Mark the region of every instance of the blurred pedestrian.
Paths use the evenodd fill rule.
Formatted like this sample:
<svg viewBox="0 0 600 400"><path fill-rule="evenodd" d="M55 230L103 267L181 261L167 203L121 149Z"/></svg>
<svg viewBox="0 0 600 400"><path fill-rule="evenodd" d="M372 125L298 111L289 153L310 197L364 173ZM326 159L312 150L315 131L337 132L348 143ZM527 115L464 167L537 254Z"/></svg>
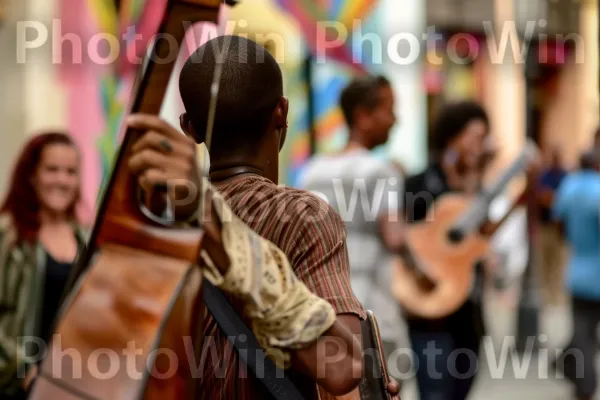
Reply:
<svg viewBox="0 0 600 400"><path fill-rule="evenodd" d="M562 303L564 298L563 283L563 275L565 263L565 249L563 240L557 225L551 218L551 207L558 187L567 174L562 162L560 153L558 149L553 149L546 167L541 174L538 189L538 201L540 213L539 238L537 246L538 258L538 269L541 287L546 303L556 305Z"/></svg>
<svg viewBox="0 0 600 400"><path fill-rule="evenodd" d="M567 176L559 187L552 205L552 215L563 224L565 236L571 252L567 266L567 286L572 298L573 332L571 341L559 359L556 365L575 386L577 398L581 400L592 400L597 386L597 375L595 361L597 345L597 328L600 320L600 150L593 150L582 157L580 170Z"/></svg>

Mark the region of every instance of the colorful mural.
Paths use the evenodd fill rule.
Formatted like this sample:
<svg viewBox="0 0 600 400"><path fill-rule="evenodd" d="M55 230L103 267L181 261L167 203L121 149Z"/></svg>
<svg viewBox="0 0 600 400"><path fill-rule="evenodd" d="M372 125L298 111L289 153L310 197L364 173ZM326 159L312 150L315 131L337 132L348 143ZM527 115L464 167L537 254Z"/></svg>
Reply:
<svg viewBox="0 0 600 400"><path fill-rule="evenodd" d="M378 9L376 0L304 0L300 1L290 0L276 0L277 4L297 22L304 39L307 57L312 56L310 63L312 82L305 82L306 64L293 71L288 71L290 83L289 87L292 91L288 92L295 105L293 122L289 128L289 134L293 140L289 162L284 166L287 173L287 184L294 185L303 166L310 155L308 109L308 94L312 95L315 119L316 139L316 152L334 152L344 145L347 134L342 114L338 106L339 95L342 89L353 76L367 72L376 73L381 67L364 61L372 60L371 53L374 49L369 47L353 46L353 23L360 19L362 33L377 32ZM326 51L327 64L321 62L313 57L317 50L316 26L318 21L338 21L349 31L349 37L343 45Z"/></svg>
<svg viewBox="0 0 600 400"><path fill-rule="evenodd" d="M377 0L276 0L277 4L284 10L294 17L299 24L310 52L315 54L319 46L324 44L319 42L317 24L321 21L335 21L341 23L347 30L350 34L346 43L351 43L351 38L355 21L365 19L372 10L377 2ZM347 64L360 71L362 70L362 66L358 63L354 63L352 50L350 46L340 46L327 50L327 59L334 60Z"/></svg>
<svg viewBox="0 0 600 400"><path fill-rule="evenodd" d="M60 4L61 25L63 36L73 32L86 44L103 39L125 37L124 41L118 41L119 47L106 49L109 56L117 53L118 57L100 57L101 51L97 49L97 54L90 54L89 49L85 59L79 60L75 52L63 43L63 53L73 52L71 57L59 64L60 79L68 93L69 128L82 150L84 163L83 191L86 204L92 209L95 204L101 182L105 179L110 171L119 140L118 135L122 116L129 99L137 67L135 60L143 55L144 50L158 26L164 5L164 0L121 0L122 13L119 17L114 0L90 0L84 1L62 0ZM127 57L134 51L137 57ZM131 33L138 33L137 38Z"/></svg>
<svg viewBox="0 0 600 400"><path fill-rule="evenodd" d="M293 185L296 181L301 168L310 156L310 145L309 128L307 108L307 89L302 65L287 67L283 69L285 78L284 91L290 102L290 106L288 120L288 131L285 145L280 154L280 180L282 184Z"/></svg>
<svg viewBox="0 0 600 400"><path fill-rule="evenodd" d="M135 54L135 59L140 59L144 56L145 50L156 32L160 23L166 4L165 0L122 0L120 10L116 8L114 0L89 0L90 10L94 21L102 32L108 33L125 39L117 64L109 71L100 78L102 109L106 122L105 130L100 137L98 143L101 160L102 184L109 176L118 147L121 121L129 100L137 70L141 66L131 59L130 55Z"/></svg>
<svg viewBox="0 0 600 400"><path fill-rule="evenodd" d="M137 66L124 56L131 53L131 46L136 45L136 53L143 51L157 28L166 0L121 0L121 15L119 16L112 0L89 0L83 1L61 0L63 34L75 33L86 43L95 35L103 33L126 38L121 43L120 56L116 63L102 65L89 60L82 64L68 63L61 65L61 77L69 96L69 125L84 154L85 185L84 189L86 202L93 206L97 199L99 188L110 172L119 141L119 129L124 111L128 104ZM319 1L319 11L307 12L310 1L292 2L281 0L254 1L253 6L243 11L244 2L231 10L255 26L263 27L269 24L263 18L267 10L272 14L274 9L280 14L269 21L281 19L291 32L286 33L300 42L301 54L294 54L281 64L284 74L285 92L291 103L287 144L281 154L281 183L293 184L300 169L310 155L307 114L307 88L304 76L304 59L316 42L305 35L304 46L300 38L315 21L334 18L350 28L354 19L363 18L362 32L375 31L376 23L375 1ZM317 118L317 148L321 151L333 151L343 143L345 136L343 120L337 105L339 91L351 77L371 66L353 64L351 55L362 55L361 50L343 46L342 53L328 52L326 56L336 59L338 63L319 64L315 62L312 86ZM169 93L169 112L174 115L182 109L178 94ZM193 34L192 43L197 46L202 35L198 27ZM132 33L142 34L143 41L133 41ZM221 34L225 20L236 20L226 15L221 20ZM250 9L263 11L252 14ZM296 20L302 11L304 16Z"/></svg>
<svg viewBox="0 0 600 400"><path fill-rule="evenodd" d="M240 3L231 9L228 21L234 26L233 33L246 36L264 46L275 56L282 70L284 85L284 93L290 104L288 119L288 132L285 144L280 153L280 183L288 185L292 183L300 165L304 164L310 153L308 130L308 124L306 118L307 89L304 77L304 66L306 55L305 44L302 38L303 34L299 23L273 0L255 0Z"/></svg>
<svg viewBox="0 0 600 400"><path fill-rule="evenodd" d="M78 60L67 40L63 45L63 62L58 66L61 82L66 89L68 97L68 126L73 136L82 150L85 173L83 179L84 200L91 214L98 197L99 189L110 173L120 140L120 130L123 114L130 100L136 74L148 45L158 29L166 4L166 0L121 0L120 14L116 9L114 0L61 0L60 7L63 37L73 32L84 43L90 43L93 38L104 37L121 38L118 49L108 49L117 51L118 56L114 62L99 62L98 58L89 56L82 61ZM191 50L201 44L201 39L211 36L203 34L203 29L214 29L212 25L200 23L193 27L186 38L185 50L179 56L188 56ZM172 94L174 88L170 88L165 102L168 109L177 114L182 110L178 94ZM214 33L221 34L223 28ZM224 19L228 13L222 13ZM177 119L169 116L169 120Z"/></svg>

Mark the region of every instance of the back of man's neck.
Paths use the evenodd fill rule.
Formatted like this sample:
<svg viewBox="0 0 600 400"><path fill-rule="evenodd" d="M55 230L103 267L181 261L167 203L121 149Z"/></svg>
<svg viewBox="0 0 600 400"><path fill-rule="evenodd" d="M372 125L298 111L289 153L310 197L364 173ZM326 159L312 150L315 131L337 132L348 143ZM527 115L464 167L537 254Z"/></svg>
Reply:
<svg viewBox="0 0 600 400"><path fill-rule="evenodd" d="M268 171L262 166L254 163L224 162L215 165L211 165L209 172L209 176L212 182L225 182L239 177L251 175L260 176L273 181L273 177L270 177Z"/></svg>

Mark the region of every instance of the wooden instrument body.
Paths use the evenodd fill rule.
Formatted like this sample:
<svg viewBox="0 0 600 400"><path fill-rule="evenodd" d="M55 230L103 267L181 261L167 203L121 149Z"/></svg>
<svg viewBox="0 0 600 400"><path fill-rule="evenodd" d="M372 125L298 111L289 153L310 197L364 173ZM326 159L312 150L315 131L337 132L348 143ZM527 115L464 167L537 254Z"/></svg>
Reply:
<svg viewBox="0 0 600 400"><path fill-rule="evenodd" d="M454 194L441 195L429 211L426 220L407 226L406 235L407 246L414 260L418 260L418 266L411 265L405 258L397 258L393 268L392 293L403 309L409 315L429 319L438 319L449 315L460 308L468 299L474 280L474 268L476 263L487 255L490 247L489 238L478 232L473 233L466 237L459 243L452 243L447 236L450 229L468 209L472 205L473 196ZM436 284L433 288L424 288L415 277L415 268L421 269L424 274Z"/></svg>
<svg viewBox="0 0 600 400"><path fill-rule="evenodd" d="M392 400L386 385L390 382L387 366L386 358L382 347L382 343L376 318L371 311L367 311L367 319L361 322L361 338L363 350L363 376L358 387L350 393L342 396L333 396L323 391L319 388L318 396L319 400Z"/></svg>
<svg viewBox="0 0 600 400"><path fill-rule="evenodd" d="M201 248L206 249L205 232L201 229L176 229L148 216L141 211L136 180L128 169L127 161L139 133L126 130L113 172L99 209L87 250L79 259L71 281L72 289L62 308L54 334L31 394L30 399L79 399L116 400L193 398L195 385L192 379L193 365L189 357L197 354L203 316L202 271L197 267ZM175 62L171 40L159 40L153 47L153 55L139 79L130 113L159 114ZM187 26L200 21L217 22L220 0L169 0L160 32L173 38L181 46ZM169 59L173 62L155 62Z"/></svg>

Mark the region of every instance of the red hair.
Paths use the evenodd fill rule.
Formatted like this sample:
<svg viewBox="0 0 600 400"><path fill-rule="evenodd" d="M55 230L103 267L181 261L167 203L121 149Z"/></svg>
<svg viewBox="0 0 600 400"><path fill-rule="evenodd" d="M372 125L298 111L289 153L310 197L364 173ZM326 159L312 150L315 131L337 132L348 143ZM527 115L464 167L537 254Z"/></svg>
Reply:
<svg viewBox="0 0 600 400"><path fill-rule="evenodd" d="M16 227L19 239L31 243L35 242L40 228L40 203L32 179L36 174L44 149L51 145L60 144L77 147L75 143L69 135L59 132L48 132L37 135L28 141L21 152L13 171L8 193L0 209L0 213L10 214ZM81 188L80 188L73 203L67 210L67 215L69 219L77 222L76 209L81 197Z"/></svg>

